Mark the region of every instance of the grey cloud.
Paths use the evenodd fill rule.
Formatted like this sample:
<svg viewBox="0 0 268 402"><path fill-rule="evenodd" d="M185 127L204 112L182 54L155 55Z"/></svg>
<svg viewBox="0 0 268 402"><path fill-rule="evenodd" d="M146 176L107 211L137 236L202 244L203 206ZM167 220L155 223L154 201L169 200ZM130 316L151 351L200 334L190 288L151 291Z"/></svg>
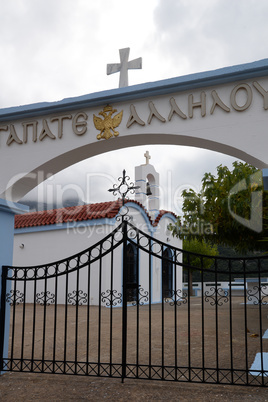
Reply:
<svg viewBox="0 0 268 402"><path fill-rule="evenodd" d="M159 4L155 11L155 19L158 35L158 41L162 53L174 63L182 63L190 72L216 68L231 64L237 64L267 57L265 41L267 34L267 25L266 20L268 9L268 3L264 0L256 2L251 0L244 1L222 0L209 0L197 2L193 0L182 1L160 0Z"/></svg>

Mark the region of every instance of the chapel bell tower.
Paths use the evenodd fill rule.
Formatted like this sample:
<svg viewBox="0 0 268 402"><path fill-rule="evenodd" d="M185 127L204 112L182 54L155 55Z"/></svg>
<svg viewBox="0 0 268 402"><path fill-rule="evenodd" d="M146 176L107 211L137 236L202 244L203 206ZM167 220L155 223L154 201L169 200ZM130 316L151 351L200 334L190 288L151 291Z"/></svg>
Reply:
<svg viewBox="0 0 268 402"><path fill-rule="evenodd" d="M136 201L140 202L148 211L152 219L155 219L159 212L159 173L157 173L153 165L148 162L151 158L148 151L144 155L146 159L146 163L135 167L135 179L136 185L140 187L135 193L135 197Z"/></svg>

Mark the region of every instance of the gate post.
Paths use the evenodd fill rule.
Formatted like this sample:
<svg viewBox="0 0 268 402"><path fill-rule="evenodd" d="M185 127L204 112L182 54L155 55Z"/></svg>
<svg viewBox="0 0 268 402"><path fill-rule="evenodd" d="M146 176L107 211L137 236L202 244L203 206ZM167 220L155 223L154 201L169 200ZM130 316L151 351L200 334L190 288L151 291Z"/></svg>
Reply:
<svg viewBox="0 0 268 402"><path fill-rule="evenodd" d="M127 222L124 216L123 219L122 225L123 237L123 275L122 304L123 309L122 314L122 382L124 382L124 378L126 377L126 365L127 343L127 293L126 284L127 280L126 276L127 272Z"/></svg>
<svg viewBox="0 0 268 402"><path fill-rule="evenodd" d="M8 351L9 326L10 318L10 306L6 304L5 299L6 294L10 291L11 284L7 284L6 278L7 270L4 266L8 266L12 265L13 255L14 227L14 218L15 214L21 214L27 212L29 208L27 206L2 199L0 199L0 374L2 374L3 366L3 358L7 357Z"/></svg>

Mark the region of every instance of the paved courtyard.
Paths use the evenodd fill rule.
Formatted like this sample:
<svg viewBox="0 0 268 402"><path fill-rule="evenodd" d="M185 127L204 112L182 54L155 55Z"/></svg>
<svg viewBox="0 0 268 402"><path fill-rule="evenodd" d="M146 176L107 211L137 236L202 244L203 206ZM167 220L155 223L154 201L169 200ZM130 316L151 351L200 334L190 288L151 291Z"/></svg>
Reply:
<svg viewBox="0 0 268 402"><path fill-rule="evenodd" d="M160 365L164 355L164 365L186 366L190 363L192 367L216 367L217 356L219 368L227 369L233 364L233 368L242 370L246 368L246 360L250 367L260 349L260 341L259 310L258 306L247 306L246 322L248 327L245 328L244 306L241 298L237 297L232 300L232 326L229 318L230 310L229 301L218 307L218 323L216 327L215 307L206 302L202 321L201 298L191 298L190 322L187 303L178 306L176 316L170 303L153 305L150 314L148 306L128 307L127 356L127 364L147 364L150 357L153 365ZM202 401L207 399L229 401L266 400L267 388L223 385L199 384L185 382L159 381L128 379L122 384L120 379L68 375L9 372L0 377L0 399L9 401L32 400L125 400L189 400ZM44 307L39 305L36 319L34 359L41 359L43 354L48 361L55 355L55 359L61 361L65 353L67 360L86 361L88 351L91 361L98 361L98 356L104 362L120 363L122 350L122 308L113 309L102 307L101 312L97 306L90 308L90 332L87 333L87 308L80 306L77 314L76 306L68 306L67 341L64 343L64 330L66 325L65 306L57 306L57 315L52 305L47 307L44 321ZM25 317L25 331L23 345L23 356L31 359L33 333L32 318L33 305L27 305ZM19 333L22 327L22 304L16 307L16 328L13 349L14 358L20 358L22 342ZM268 328L267 317L267 305L262 310L263 333ZM262 339L263 352L268 352L268 339ZM230 353L230 331L232 331L232 363ZM177 330L177 342L175 342L175 322ZM151 331L148 327L151 313ZM44 323L46 336L43 343ZM249 353L245 357L245 345ZM205 330L202 335L202 324ZM55 322L57 330L55 338ZM190 333L190 349L188 335ZM90 342L87 348L87 338ZM99 329L99 316L101 324ZM99 348L98 338L101 342ZM218 336L218 348L216 341Z"/></svg>

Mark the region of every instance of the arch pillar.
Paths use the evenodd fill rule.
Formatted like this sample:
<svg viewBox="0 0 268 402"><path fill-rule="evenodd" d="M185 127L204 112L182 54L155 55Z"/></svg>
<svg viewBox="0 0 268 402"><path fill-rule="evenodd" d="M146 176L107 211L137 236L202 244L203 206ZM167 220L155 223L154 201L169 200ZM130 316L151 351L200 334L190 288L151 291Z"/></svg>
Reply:
<svg viewBox="0 0 268 402"><path fill-rule="evenodd" d="M6 303L5 296L10 290L10 288L3 288L2 273L3 275L3 266L8 265L8 266L12 265L13 257L14 224L14 216L17 214L21 214L28 212L29 208L24 205L7 201L8 200L0 199L0 365L2 361L2 356L7 356L8 352L9 325L10 319L10 305ZM12 285L9 280L9 287Z"/></svg>

